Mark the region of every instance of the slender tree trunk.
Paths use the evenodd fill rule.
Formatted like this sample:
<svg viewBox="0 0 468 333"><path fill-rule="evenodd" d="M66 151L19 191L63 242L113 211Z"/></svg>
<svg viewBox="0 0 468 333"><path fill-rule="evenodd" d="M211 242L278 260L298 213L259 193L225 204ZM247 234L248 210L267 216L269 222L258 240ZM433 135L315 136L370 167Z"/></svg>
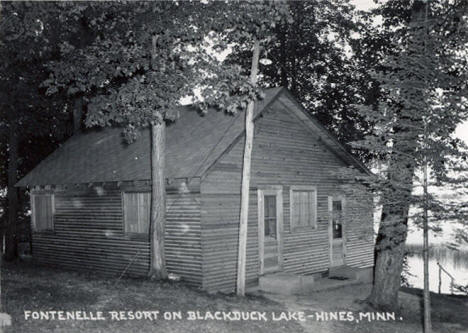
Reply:
<svg viewBox="0 0 468 333"><path fill-rule="evenodd" d="M242 180L241 189L241 208L240 213L239 236L238 261L237 278L237 294L241 296L245 295L246 261L247 235L249 199L250 179L251 157L253 142L254 126L253 121L254 101L250 101L247 108L245 118L246 135L245 142L243 160ZM260 46L258 41L255 41L254 46L251 69L251 82L255 85L256 81L258 66Z"/></svg>
<svg viewBox="0 0 468 333"><path fill-rule="evenodd" d="M76 98L74 102L73 113L73 135L78 134L81 130L81 122L83 111L83 96L82 98L81 96Z"/></svg>
<svg viewBox="0 0 468 333"><path fill-rule="evenodd" d="M0 233L1 240L0 245L1 243L0 254L0 313L3 309L2 302L2 295L1 284L2 286L1 280L2 282L1 275L1 271L3 256L3 233L4 232ZM2 5L0 1L0 21L4 20L3 19L2 14ZM3 331L3 330L0 326L0 333L4 332ZM4 226L2 224L2 231ZM3 221L0 220L2 223Z"/></svg>
<svg viewBox="0 0 468 333"><path fill-rule="evenodd" d="M423 197L424 202L423 237L423 251L424 273L424 286L423 293L424 315L424 333L432 333L431 312L429 281L429 237L428 214L428 172L427 149L427 124L425 119L424 121L424 164L423 168L424 178L423 183L424 199ZM428 7L428 3L425 1L424 19L425 33L427 37L428 32L427 25ZM424 56L426 55L427 45L426 46L427 38L425 39L424 46Z"/></svg>
<svg viewBox="0 0 468 333"><path fill-rule="evenodd" d="M165 264L165 255L164 242L165 230L166 208L165 169L165 150L166 128L164 118L159 121L151 124L151 187L152 191L151 200L151 218L150 222L151 246L151 260L150 277L158 279L167 279L167 272ZM157 70L157 44L159 35L152 36L151 53L151 66L153 70Z"/></svg>
<svg viewBox="0 0 468 333"><path fill-rule="evenodd" d="M151 127L151 173L152 181L151 210L151 220L150 224L151 236L151 268L150 275L155 278L160 279L167 279L167 273L165 263L164 239L165 229L166 205L165 175L164 177L165 159L165 154L164 150L165 144L165 123L162 119L161 123L152 124Z"/></svg>
<svg viewBox="0 0 468 333"><path fill-rule="evenodd" d="M17 250L16 227L17 221L18 199L18 192L16 187L14 186L17 181L18 153L18 147L17 124L15 120L10 121L9 138L8 167L8 186L7 190L8 206L8 221L6 231L6 248L5 259L8 261L13 260L17 255Z"/></svg>
<svg viewBox="0 0 468 333"><path fill-rule="evenodd" d="M294 21L291 26L291 35L293 36L289 45L295 50L300 49L298 37L296 36L300 36L299 29L300 24L302 24L303 20L303 4L300 1L291 3L295 6L295 15ZM290 87L291 91L294 96L298 96L298 70L300 67L298 63L300 60L296 55L294 51L291 58L290 79Z"/></svg>
<svg viewBox="0 0 468 333"><path fill-rule="evenodd" d="M288 85L287 60L288 62L287 55L287 40L286 36L288 28L288 24L286 21L282 27L283 31L281 33L281 40L280 38L281 46L281 65L280 63L281 69L281 85L285 88L289 89Z"/></svg>
<svg viewBox="0 0 468 333"><path fill-rule="evenodd" d="M428 216L428 174L427 159L425 155L424 160L424 185L423 183L424 191L424 209L423 232L423 250L424 272L424 288L423 293L424 315L424 333L432 333L431 314L430 294L429 285L429 239ZM425 135L426 138L426 132Z"/></svg>

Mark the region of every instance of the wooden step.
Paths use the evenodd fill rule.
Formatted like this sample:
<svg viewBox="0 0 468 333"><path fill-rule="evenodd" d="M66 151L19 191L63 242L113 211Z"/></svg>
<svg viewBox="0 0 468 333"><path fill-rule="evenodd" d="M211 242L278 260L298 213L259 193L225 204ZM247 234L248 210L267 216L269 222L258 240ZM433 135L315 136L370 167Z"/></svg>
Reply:
<svg viewBox="0 0 468 333"><path fill-rule="evenodd" d="M274 265L276 266L264 267L264 274L268 274L278 272L280 270L278 265Z"/></svg>
<svg viewBox="0 0 468 333"><path fill-rule="evenodd" d="M313 276L302 276L290 273L280 272L279 273L269 274L260 277L259 282L259 290L270 293L283 294L291 295L294 294L299 294L303 293L309 289L314 284L314 280Z"/></svg>
<svg viewBox="0 0 468 333"><path fill-rule="evenodd" d="M270 258L278 257L278 253L276 252L266 253L265 251L264 256L265 259Z"/></svg>

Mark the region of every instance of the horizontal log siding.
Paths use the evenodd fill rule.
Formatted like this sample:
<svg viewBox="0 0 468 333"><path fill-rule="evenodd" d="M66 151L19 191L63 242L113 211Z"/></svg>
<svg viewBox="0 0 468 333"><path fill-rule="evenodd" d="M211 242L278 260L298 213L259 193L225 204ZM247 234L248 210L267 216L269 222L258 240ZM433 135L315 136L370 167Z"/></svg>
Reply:
<svg viewBox="0 0 468 333"><path fill-rule="evenodd" d="M202 257L201 249L200 204L200 193L189 193L179 194L176 193L167 195L167 200L166 231L165 237L166 263L168 271L182 276L183 280L192 285L199 287L202 285L202 267L201 263Z"/></svg>
<svg viewBox="0 0 468 333"><path fill-rule="evenodd" d="M240 208L240 196L237 194L208 194L202 195L202 238L203 260L203 289L229 292L233 290L236 279L237 256L238 250L238 223ZM257 274L259 261L258 257L257 226L257 199L255 191L251 191L249 201L248 232L246 272L246 282L247 286L252 286L257 284L258 278Z"/></svg>
<svg viewBox="0 0 468 333"><path fill-rule="evenodd" d="M339 181L330 172L344 166L344 162L334 154L292 114L286 111L280 103L275 103L264 116L255 122L255 132L252 159L251 185L248 230L247 255L247 283L254 286L257 282L259 268L257 222L257 187L267 185L283 185L284 225L283 270L288 272L306 274L325 271L329 266L328 221L328 195L339 192ZM204 274L203 287L209 290L234 291L235 286L237 255L237 244L240 202L240 190L242 159L244 141L240 140L215 164L201 184L202 200L202 226L203 270ZM290 204L289 191L291 185L316 185L317 191L318 228L292 231L290 227ZM367 230L372 228L371 219L364 221L355 214L354 221L350 226L347 244L350 263L354 266L363 267L371 266L373 261L372 241L361 239L362 228Z"/></svg>
<svg viewBox="0 0 468 333"><path fill-rule="evenodd" d="M359 268L372 267L374 264L374 232L372 223L368 221L373 221L373 214L371 209L372 205L372 199L370 196L361 194L357 194L353 195L349 195L346 204L346 223L345 227L347 227L345 234L346 239L346 254L345 263L350 266ZM367 221L369 223L363 223L363 221Z"/></svg>
<svg viewBox="0 0 468 333"><path fill-rule="evenodd" d="M55 193L54 231L50 233L33 233L33 257L39 262L55 266L78 270L90 270L109 275L118 276L128 267L126 274L130 276L139 276L147 274L149 267L149 240L133 240L128 238L123 231L123 225L121 191L116 188L105 189L101 187L91 187L83 190L62 190Z"/></svg>
<svg viewBox="0 0 468 333"><path fill-rule="evenodd" d="M150 260L150 247L149 236L140 235L133 237L125 234L123 225L121 189L114 186L106 189L91 187L85 190L61 190L55 192L54 232L34 232L32 236L33 240L33 257L40 263L78 270L91 270L111 276L119 276L126 269L126 276L146 276L149 270ZM166 258L168 271L182 276L184 280L193 285L201 286L200 208L199 193L178 194L170 193L167 197L166 243ZM136 190L149 190L149 187L140 187Z"/></svg>

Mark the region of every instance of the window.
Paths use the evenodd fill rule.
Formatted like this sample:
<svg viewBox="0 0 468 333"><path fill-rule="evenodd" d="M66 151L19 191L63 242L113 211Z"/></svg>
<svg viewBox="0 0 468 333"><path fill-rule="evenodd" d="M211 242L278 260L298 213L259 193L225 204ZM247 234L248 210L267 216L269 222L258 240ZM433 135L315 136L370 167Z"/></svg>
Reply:
<svg viewBox="0 0 468 333"><path fill-rule="evenodd" d="M135 233L140 234L145 233L145 234L149 233L150 209L150 192L127 192L123 194L124 220L124 229L126 233Z"/></svg>
<svg viewBox="0 0 468 333"><path fill-rule="evenodd" d="M276 239L276 226L277 222L276 201L276 195L264 195L264 228L265 236L270 237Z"/></svg>
<svg viewBox="0 0 468 333"><path fill-rule="evenodd" d="M309 227L316 228L317 224L316 219L317 221L317 198L316 200L317 194L315 186L291 186L290 193L290 204L291 226L291 230L298 228L305 228Z"/></svg>
<svg viewBox="0 0 468 333"><path fill-rule="evenodd" d="M332 233L333 239L338 239L342 238L342 204L341 200L333 200L332 205Z"/></svg>
<svg viewBox="0 0 468 333"><path fill-rule="evenodd" d="M43 231L52 231L54 228L53 218L55 211L54 198L54 194L32 194L31 197L32 221L33 230L38 232Z"/></svg>

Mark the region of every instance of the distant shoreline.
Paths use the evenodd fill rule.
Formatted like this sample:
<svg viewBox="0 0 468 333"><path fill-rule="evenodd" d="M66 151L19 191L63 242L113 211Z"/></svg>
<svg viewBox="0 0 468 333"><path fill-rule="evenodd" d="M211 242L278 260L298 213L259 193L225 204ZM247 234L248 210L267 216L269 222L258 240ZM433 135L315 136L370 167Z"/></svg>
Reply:
<svg viewBox="0 0 468 333"><path fill-rule="evenodd" d="M450 244L451 245L444 243L437 243L435 244L431 244L430 243L429 248L432 255L434 251L448 251L459 252L464 254L468 256L468 245L464 244L460 245L456 248ZM421 243L407 243L405 246L408 251L413 253L417 253L421 252L422 254L423 244Z"/></svg>

